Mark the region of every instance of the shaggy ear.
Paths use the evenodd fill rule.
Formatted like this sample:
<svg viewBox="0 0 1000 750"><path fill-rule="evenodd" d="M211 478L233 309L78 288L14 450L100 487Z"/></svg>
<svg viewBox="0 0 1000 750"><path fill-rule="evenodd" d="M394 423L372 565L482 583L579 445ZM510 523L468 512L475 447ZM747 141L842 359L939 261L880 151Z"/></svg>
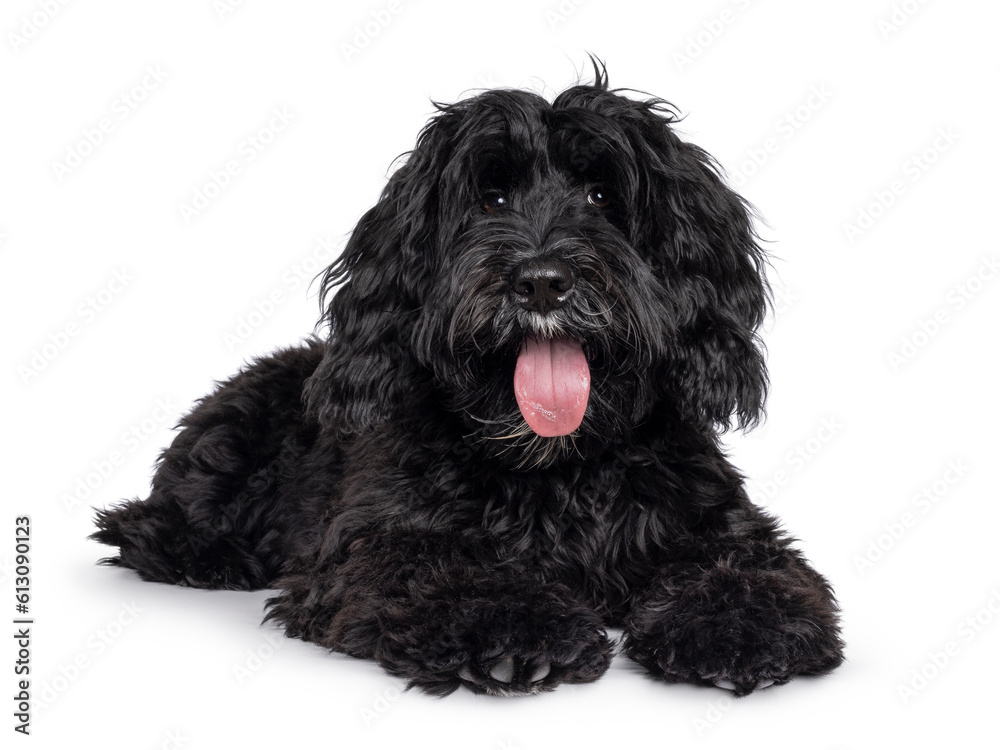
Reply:
<svg viewBox="0 0 1000 750"><path fill-rule="evenodd" d="M680 325L672 362L665 377L683 412L693 418L708 419L725 430L734 416L741 428L754 426L762 418L768 383L766 367L757 331L765 315L769 299L764 253L759 246L749 205L725 184L713 159L702 149L681 141L669 128L669 119L659 117L657 158L653 160L655 189L662 235L654 241Z"/></svg>
<svg viewBox="0 0 1000 750"><path fill-rule="evenodd" d="M361 217L342 254L323 276L321 300L330 300L324 317L330 329L327 354L304 387L306 414L325 428L348 434L360 432L389 417L408 389L413 387L417 365L411 353L411 335L436 244L439 183L456 114L446 112L436 116L421 133L407 161L392 175L377 204Z"/></svg>

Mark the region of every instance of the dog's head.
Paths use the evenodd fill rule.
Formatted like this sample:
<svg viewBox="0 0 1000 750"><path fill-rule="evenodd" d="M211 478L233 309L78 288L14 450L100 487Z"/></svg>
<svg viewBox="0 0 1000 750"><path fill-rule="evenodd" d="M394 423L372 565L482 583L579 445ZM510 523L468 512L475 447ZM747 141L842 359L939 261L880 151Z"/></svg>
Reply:
<svg viewBox="0 0 1000 750"><path fill-rule="evenodd" d="M710 156L673 133L674 111L664 100L637 101L610 89L603 69L595 65L595 83L566 89L552 102L525 91L493 90L451 105L441 105L406 162L393 174L378 203L362 217L342 255L323 277L332 346L305 391L310 413L328 428L355 434L429 403L462 419L468 435L519 463L549 463L573 451L589 452L668 414L716 427L753 425L762 413L767 378L756 330L764 317L767 295L763 262L747 204L723 183Z"/></svg>

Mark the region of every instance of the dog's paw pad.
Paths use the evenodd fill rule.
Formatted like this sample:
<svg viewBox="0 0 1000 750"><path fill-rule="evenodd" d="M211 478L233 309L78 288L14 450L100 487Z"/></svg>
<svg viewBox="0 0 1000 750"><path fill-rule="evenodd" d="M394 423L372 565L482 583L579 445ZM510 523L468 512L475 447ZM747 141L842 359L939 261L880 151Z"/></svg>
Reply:
<svg viewBox="0 0 1000 750"><path fill-rule="evenodd" d="M493 679L503 683L511 683L514 677L515 667L514 658L510 655L492 664L489 670L489 674Z"/></svg>
<svg viewBox="0 0 1000 750"><path fill-rule="evenodd" d="M547 662L535 668L531 674L530 679L529 677L530 682L535 683L545 679L549 674L551 670L551 664Z"/></svg>
<svg viewBox="0 0 1000 750"><path fill-rule="evenodd" d="M745 695L751 692L765 689L775 684L775 679L763 678L757 682L745 685L738 685L731 681L726 679L719 679L714 681L715 686L725 690L733 692L739 695Z"/></svg>
<svg viewBox="0 0 1000 750"><path fill-rule="evenodd" d="M474 662L462 665L457 672L457 676L474 691L497 695L515 695L536 693L545 688L544 683L552 669L550 662L535 662L512 656L506 656L480 665Z"/></svg>

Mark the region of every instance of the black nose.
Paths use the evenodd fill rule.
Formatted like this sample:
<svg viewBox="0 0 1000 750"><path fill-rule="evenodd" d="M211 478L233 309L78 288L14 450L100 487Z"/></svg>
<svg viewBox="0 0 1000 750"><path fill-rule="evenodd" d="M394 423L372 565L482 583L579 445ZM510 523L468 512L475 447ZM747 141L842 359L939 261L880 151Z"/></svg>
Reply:
<svg viewBox="0 0 1000 750"><path fill-rule="evenodd" d="M543 314L560 307L564 304L574 283L572 269L564 262L554 259L533 259L520 264L515 268L512 283L515 296L519 304L526 310Z"/></svg>

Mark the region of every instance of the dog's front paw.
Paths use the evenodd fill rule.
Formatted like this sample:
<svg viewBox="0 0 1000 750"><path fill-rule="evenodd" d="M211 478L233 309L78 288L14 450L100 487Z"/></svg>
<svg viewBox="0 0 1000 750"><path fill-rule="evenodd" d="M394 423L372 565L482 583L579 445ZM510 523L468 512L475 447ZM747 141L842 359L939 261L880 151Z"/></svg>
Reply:
<svg viewBox="0 0 1000 750"><path fill-rule="evenodd" d="M407 609L407 618L390 624L383 632L376 657L389 671L407 678L410 684L436 694L448 694L462 685L478 693L509 696L531 694L554 689L558 684L590 682L601 676L610 664L613 648L597 615L558 590L539 589L527 592L506 592L469 599L422 601Z"/></svg>
<svg viewBox="0 0 1000 750"><path fill-rule="evenodd" d="M658 676L672 682L693 682L727 689L739 696L773 685L780 685L797 675L826 673L841 663L843 644L839 636L835 605L824 581L812 571L796 569L744 570L721 564L710 569L700 569L657 581L651 588L645 604L632 613L626 629L625 653Z"/></svg>

